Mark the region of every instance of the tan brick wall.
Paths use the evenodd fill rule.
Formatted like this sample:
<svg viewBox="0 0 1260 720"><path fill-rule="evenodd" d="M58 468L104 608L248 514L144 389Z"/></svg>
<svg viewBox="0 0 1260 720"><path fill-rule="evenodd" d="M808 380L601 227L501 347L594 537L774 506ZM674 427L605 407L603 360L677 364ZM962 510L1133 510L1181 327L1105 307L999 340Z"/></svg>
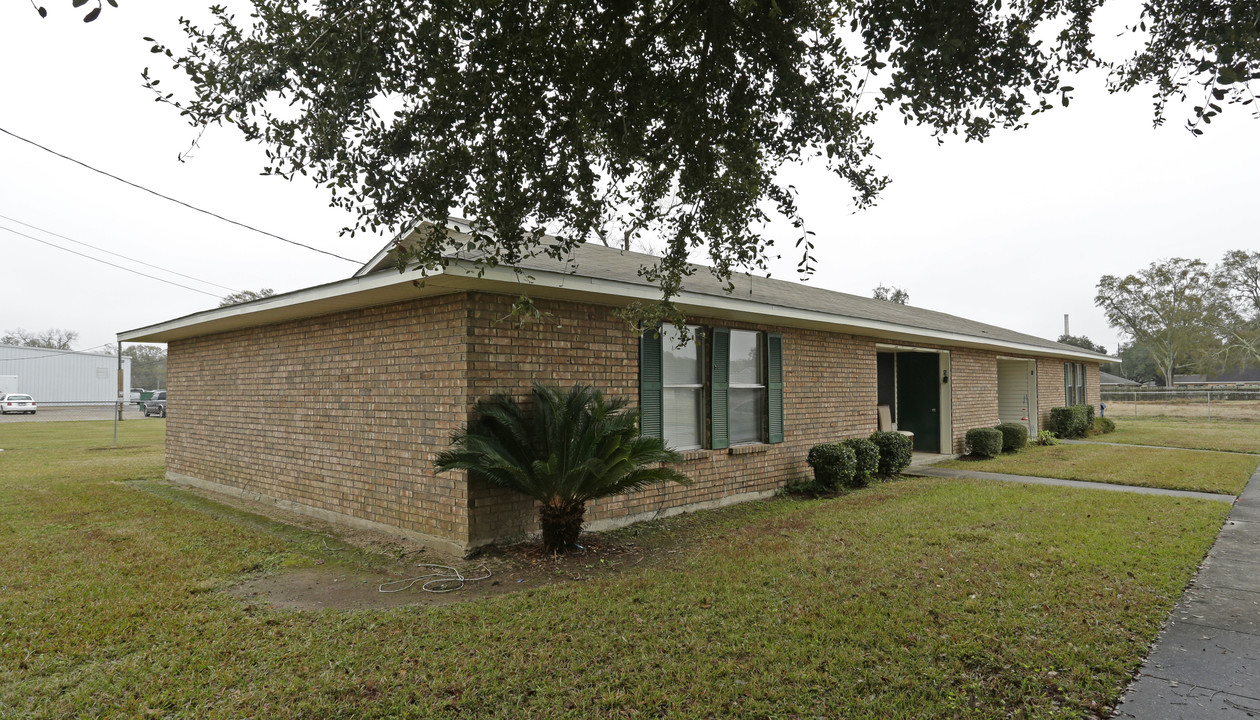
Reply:
<svg viewBox="0 0 1260 720"><path fill-rule="evenodd" d="M996 353L963 348L951 349L951 380L953 453L965 453L965 435L968 430L977 427L993 427L999 423Z"/></svg>
<svg viewBox="0 0 1260 720"><path fill-rule="evenodd" d="M460 478L429 473L434 452L444 447L464 416L468 393L465 376L465 309L460 296L447 296L172 342L168 346L169 415L167 429L168 471L298 504L460 542L467 537L466 488Z"/></svg>
<svg viewBox="0 0 1260 720"><path fill-rule="evenodd" d="M1037 362L1039 426L1042 430L1048 428L1050 410L1055 407L1065 406L1066 396L1064 370L1066 361L1046 358L1039 358ZM1101 388L1099 382L1099 363L1086 361L1086 397L1097 413L1101 397Z"/></svg>
<svg viewBox="0 0 1260 720"><path fill-rule="evenodd" d="M784 335L784 394L786 442L756 448L693 451L678 467L692 479L691 486L668 485L589 504L587 521L606 520L718 500L729 496L771 491L809 476L805 458L812 444L868 434L877 429L875 341L842 335L695 317L688 320L695 324L780 332ZM523 398L534 380L564 385L589 381L609 395L627 395L638 404L638 339L609 307L538 301L548 319L521 328L498 320L506 316L512 298L477 294L470 315L470 388L477 397L505 391ZM473 543L536 530L534 505L512 493L476 486L469 491L473 502Z"/></svg>
<svg viewBox="0 0 1260 720"><path fill-rule="evenodd" d="M464 473L434 473L433 459L468 418L475 400L502 391L525 397L533 380L553 384L592 383L607 393L638 401L638 339L610 307L539 300L544 317L521 327L508 319L512 297L486 294L455 294L174 342L169 345L168 384L171 396L167 438L168 468L173 473L446 540L460 548L535 530L534 505L507 491L469 485ZM597 522L773 490L810 476L805 457L812 444L868 435L876 429L876 339L695 317L694 323L784 333L785 442L775 445L692 452L679 467L694 480L690 486L669 485L590 504L587 518ZM967 428L997 424L996 353L951 347L953 450L959 453ZM1038 362L1040 411L1062 403L1062 362ZM1090 374L1090 398L1097 398L1097 364Z"/></svg>

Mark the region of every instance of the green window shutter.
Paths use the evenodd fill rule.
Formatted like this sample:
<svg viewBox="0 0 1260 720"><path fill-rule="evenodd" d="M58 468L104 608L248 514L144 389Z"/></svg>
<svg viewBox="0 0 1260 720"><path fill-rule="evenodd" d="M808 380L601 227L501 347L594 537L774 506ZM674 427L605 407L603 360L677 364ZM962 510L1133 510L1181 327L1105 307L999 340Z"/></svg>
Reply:
<svg viewBox="0 0 1260 720"><path fill-rule="evenodd" d="M640 340L640 419L641 435L646 437L663 438L663 383L661 337L658 329L653 328L642 334Z"/></svg>
<svg viewBox="0 0 1260 720"><path fill-rule="evenodd" d="M711 332L712 336L710 379L710 446L714 449L721 449L730 447L729 434L729 376L730 332L729 328L713 328Z"/></svg>
<svg viewBox="0 0 1260 720"><path fill-rule="evenodd" d="M782 333L767 333L767 389L768 443L780 443L784 441L783 377L782 355L783 345Z"/></svg>

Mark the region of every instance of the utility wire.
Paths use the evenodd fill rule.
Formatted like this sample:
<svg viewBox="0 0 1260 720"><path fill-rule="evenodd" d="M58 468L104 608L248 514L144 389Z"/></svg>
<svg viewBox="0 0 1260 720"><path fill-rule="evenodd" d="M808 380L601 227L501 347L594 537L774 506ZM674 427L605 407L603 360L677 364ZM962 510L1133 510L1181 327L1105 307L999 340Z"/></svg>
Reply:
<svg viewBox="0 0 1260 720"><path fill-rule="evenodd" d="M139 264L205 284L221 288L231 293L240 292L232 288L181 273L107 250L31 224L5 215L0 214L0 218L14 222L37 231L111 255Z"/></svg>
<svg viewBox="0 0 1260 720"><path fill-rule="evenodd" d="M16 134L0 126L0 132L21 141L85 168L155 196L175 203L190 209L216 218L223 221L287 243L358 265L364 265L361 261L355 260L280 236L231 219L158 192L110 173L58 152L36 142Z"/></svg>
<svg viewBox="0 0 1260 720"><path fill-rule="evenodd" d="M165 283L206 295L217 299L220 297L209 292L151 275L82 253L47 241L19 231L0 225L0 229L73 254L107 265Z"/></svg>

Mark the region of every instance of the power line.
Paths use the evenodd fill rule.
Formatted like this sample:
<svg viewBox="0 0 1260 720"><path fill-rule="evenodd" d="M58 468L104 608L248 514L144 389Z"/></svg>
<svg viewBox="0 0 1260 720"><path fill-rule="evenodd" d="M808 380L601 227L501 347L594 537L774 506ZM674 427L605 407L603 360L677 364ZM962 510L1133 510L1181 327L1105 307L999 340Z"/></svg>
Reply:
<svg viewBox="0 0 1260 720"><path fill-rule="evenodd" d="M216 218L223 221L287 243L358 265L363 265L363 262L352 259L280 236L231 219L153 190L110 173L58 152L36 142L16 134L0 126L0 132L21 141L92 171L110 178L155 196L175 203L190 209Z"/></svg>
<svg viewBox="0 0 1260 720"><path fill-rule="evenodd" d="M47 241L19 231L0 225L0 229L73 254L113 267L145 277L212 297L219 298L215 294L148 274L94 257Z"/></svg>
<svg viewBox="0 0 1260 720"><path fill-rule="evenodd" d="M132 258L69 237L25 222L5 215L0 214L0 218L14 222L37 231L111 255L136 263L205 284L221 288L231 293L239 292L232 288L198 278Z"/></svg>

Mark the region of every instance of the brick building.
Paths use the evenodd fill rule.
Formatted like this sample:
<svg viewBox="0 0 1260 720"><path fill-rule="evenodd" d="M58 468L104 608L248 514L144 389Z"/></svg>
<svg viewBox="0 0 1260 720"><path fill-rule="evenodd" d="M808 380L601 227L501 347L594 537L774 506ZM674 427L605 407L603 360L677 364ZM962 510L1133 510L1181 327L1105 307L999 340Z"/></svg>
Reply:
<svg viewBox="0 0 1260 720"><path fill-rule="evenodd" d="M253 497L325 519L398 532L456 552L535 530L533 502L453 473L435 473L433 458L466 421L475 400L501 391L525 395L533 381L562 385L590 383L611 395L630 395L643 408L643 432L660 434L685 454L680 469L693 479L691 486L663 486L587 505L587 528L611 527L644 518L758 498L807 476L806 453L813 444L875 432L879 405L888 405L896 423L915 432L916 451L959 453L966 430L1012 420L1039 430L1054 405L1099 401L1098 366L1104 355L940 313L766 278L739 278L730 294L704 270L691 277L677 302L699 339L681 348L672 340L673 327L639 336L616 313L634 300L652 301L660 292L636 273L649 257L586 244L564 263L538 257L515 267L477 267L457 257L445 271L417 283L418 274L394 271L388 248L348 280L197 314L118 334L121 341L168 342L167 476L172 481ZM542 314L524 326L510 319L512 302L527 292Z"/></svg>

